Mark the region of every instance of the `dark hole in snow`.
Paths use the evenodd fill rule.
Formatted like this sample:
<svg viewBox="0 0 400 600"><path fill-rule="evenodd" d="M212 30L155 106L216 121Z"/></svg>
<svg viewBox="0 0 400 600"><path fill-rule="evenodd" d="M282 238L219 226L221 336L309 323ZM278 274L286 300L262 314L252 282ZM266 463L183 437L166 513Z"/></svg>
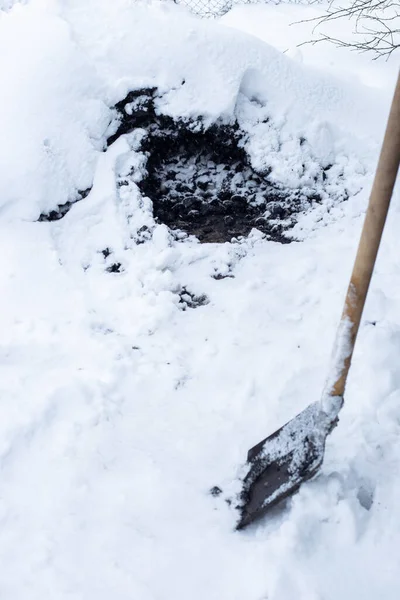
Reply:
<svg viewBox="0 0 400 600"><path fill-rule="evenodd" d="M118 129L108 140L110 144L122 134L138 128L146 129L147 134L142 143L142 149L147 155L147 174L139 184L142 193L152 199L154 217L171 228L195 235L201 242L222 242L248 235L254 227L276 242L288 243L292 240L284 235L295 223L294 216L319 199L316 195L309 199L302 193L294 193L277 188L268 179L268 173L257 173L251 165L244 147L244 134L237 125L215 124L206 130L201 120L186 122L157 114L154 107L155 89L132 91L127 97L116 105L118 116Z"/></svg>
<svg viewBox="0 0 400 600"><path fill-rule="evenodd" d="M234 277L233 273L227 272L229 273L224 274L217 271L211 276L216 280L220 280L228 278L234 278Z"/></svg>
<svg viewBox="0 0 400 600"><path fill-rule="evenodd" d="M179 305L182 310L186 310L186 308L196 308L208 304L209 300L205 294L197 295L189 291L184 287L183 287L179 293Z"/></svg>
<svg viewBox="0 0 400 600"><path fill-rule="evenodd" d="M150 228L146 226L142 226L137 230L136 237L136 244L140 245L151 239L152 235Z"/></svg>
<svg viewBox="0 0 400 600"><path fill-rule="evenodd" d="M108 247L107 247L101 251L101 255L102 254L106 264L107 265L105 270L110 273L120 273L124 270L123 269L121 262L115 261L115 258L113 256L113 250Z"/></svg>
<svg viewBox="0 0 400 600"><path fill-rule="evenodd" d="M217 486L215 486L210 489L210 494L215 497L219 496L222 492L222 489L219 487Z"/></svg>
<svg viewBox="0 0 400 600"><path fill-rule="evenodd" d="M106 268L107 271L111 273L119 273L122 271L122 267L121 263L117 262L110 265L110 266Z"/></svg>
<svg viewBox="0 0 400 600"><path fill-rule="evenodd" d="M154 216L172 229L179 229L196 236L201 242L223 242L249 234L253 227L274 239L282 242L289 241L281 235L284 229L282 221L290 216L291 210L282 193L267 182L266 178L254 171L249 164L246 153L238 144L239 139L237 127L214 126L205 131L193 131L180 123L174 123L168 119L159 127L152 128L142 147L148 154L147 175L139 185L142 192L152 200ZM264 217L269 210L270 219Z"/></svg>
<svg viewBox="0 0 400 600"><path fill-rule="evenodd" d="M78 201L84 199L88 195L92 188L88 188L88 189L77 191L76 198L61 205L57 207L58 208L47 213L43 213L39 216L38 221L43 222L47 222L59 220L67 214L73 204Z"/></svg>

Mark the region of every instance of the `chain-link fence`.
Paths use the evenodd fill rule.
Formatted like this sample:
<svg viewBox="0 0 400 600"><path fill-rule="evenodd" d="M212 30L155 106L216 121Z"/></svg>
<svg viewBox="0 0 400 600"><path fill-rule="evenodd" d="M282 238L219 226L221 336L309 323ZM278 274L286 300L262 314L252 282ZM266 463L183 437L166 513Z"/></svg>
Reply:
<svg viewBox="0 0 400 600"><path fill-rule="evenodd" d="M202 17L216 17L221 16L228 12L234 5L245 4L259 4L263 3L274 4L279 4L283 2L294 4L312 4L321 2L323 0L173 0L176 4L181 4L188 7L192 12Z"/></svg>
<svg viewBox="0 0 400 600"><path fill-rule="evenodd" d="M193 12L198 15L202 17L212 17L221 16L226 13L231 9L234 2L233 0L173 0L178 4L182 4L186 6Z"/></svg>

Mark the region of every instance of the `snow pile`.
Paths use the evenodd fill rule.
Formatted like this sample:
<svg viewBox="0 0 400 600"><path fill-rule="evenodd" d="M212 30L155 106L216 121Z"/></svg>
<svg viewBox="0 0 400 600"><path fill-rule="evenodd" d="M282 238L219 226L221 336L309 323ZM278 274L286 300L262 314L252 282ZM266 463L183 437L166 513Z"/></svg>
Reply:
<svg viewBox="0 0 400 600"><path fill-rule="evenodd" d="M98 150L102 148L101 137L107 124L107 108L101 100L93 73L81 53L72 42L68 25L63 19L45 10L45 3L31 3L26 6L17 5L8 13L0 14L0 69L2 81L0 124L2 139L0 154L2 173L0 184L1 208L3 212L29 219L36 219L42 211L49 210L66 201L75 198L78 190L86 190L91 184Z"/></svg>
<svg viewBox="0 0 400 600"><path fill-rule="evenodd" d="M351 194L370 180L389 96L384 91L342 81L296 63L261 41L213 22L197 21L180 8L164 3L33 0L0 14L1 77L0 244L1 329L0 364L0 563L0 596L9 599L159 599L338 600L397 598L399 581L399 371L397 361L400 337L397 197L390 218L362 328L340 423L328 441L326 458L320 476L305 486L288 507L243 533L234 532L240 471L248 449L315 400L321 392L367 197L367 189L343 203L320 204L300 220L295 235L314 234L303 242L285 245L269 242L255 229L247 239L222 244L200 244L193 238L181 239L154 219L151 200L141 195L138 185L145 163L139 148L140 131L123 135L106 149L106 141L118 128L114 106L133 89L156 88L158 113L205 126L240 120L252 162L269 169L277 184L308 186L317 166L333 164L338 176L327 181L333 193ZM58 221L36 222L40 214L81 197L89 187L91 191ZM215 497L209 491L216 485L223 491Z"/></svg>
<svg viewBox="0 0 400 600"><path fill-rule="evenodd" d="M0 34L3 86L1 125L4 141L0 156L5 174L1 181L1 207L11 215L32 219L80 196L92 184L97 157L112 129L112 107L131 90L156 86L159 94L157 110L166 115L181 119L200 119L205 127L216 121L231 122L236 119L249 137L247 150L255 169L271 171L270 178L279 185L295 189L302 186L309 191L315 181L320 192L324 167L331 167L324 193L339 198L359 190L364 169L375 143L368 117L372 106L368 97L360 108L357 89L344 89L327 77L310 72L288 59L271 47L215 23L195 20L181 8L165 3L115 2L111 3L88 1L82 4L72 0L61 3L37 1L24 6L17 4L10 12L0 15ZM361 152L360 137L367 151ZM351 156L357 146L357 156Z"/></svg>

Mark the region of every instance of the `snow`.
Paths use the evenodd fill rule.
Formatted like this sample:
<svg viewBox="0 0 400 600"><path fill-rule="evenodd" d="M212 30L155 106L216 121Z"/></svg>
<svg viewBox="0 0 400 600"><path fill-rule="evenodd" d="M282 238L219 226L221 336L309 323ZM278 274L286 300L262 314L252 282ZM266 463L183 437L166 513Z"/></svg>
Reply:
<svg viewBox="0 0 400 600"><path fill-rule="evenodd" d="M98 154L102 149L112 116L110 107L123 98L129 90L157 85L163 95L159 101L159 111L172 117L190 118L201 116L206 124L220 117L229 121L237 112L247 130L257 128L250 151L256 167L264 167L268 157L276 181L297 187L302 179L297 141L310 131L310 158L325 163L335 150L339 172L349 169L349 183L363 168L364 152L355 161L349 154L356 147L360 150L360 136L368 150L382 126L379 120L371 123L369 117L377 101L372 94L359 102L359 89L348 83L344 87L326 76L304 69L270 46L212 22L196 20L181 8L162 3L151 5L121 1L109 3L67 1L59 4L43 0L16 7L0 16L0 38L4 86L1 125L5 142L0 156L4 169L0 192L2 210L13 216L32 220L55 206L77 197L77 192L91 186ZM267 108L248 107L253 97L268 98ZM303 178L313 178L313 164ZM268 116L270 120L267 124L259 123ZM20 98L17 111L14 98ZM31 118L39 114L47 118ZM26 177L21 176L21 164ZM141 32L132 37L131 31Z"/></svg>
<svg viewBox="0 0 400 600"><path fill-rule="evenodd" d="M0 131L0 285L1 289L0 434L0 597L10 599L137 599L312 600L397 599L399 584L399 495L400 409L398 356L400 343L398 236L400 217L397 192L391 209L359 337L340 421L327 443L321 475L303 487L287 507L241 533L234 531L238 511L226 502L238 493L247 450L320 397L351 269L397 68L390 62L379 71L369 59L327 47L302 49L302 64L282 54L282 39L294 48L301 33L287 24L301 12L319 8L294 6L238 6L219 22L198 20L183 8L166 2L33 0L0 11ZM136 175L144 169L136 132L120 138L105 151L106 139L114 127L112 107L132 88L158 86L160 113L187 119L201 116L206 123L238 117L249 134L248 150L254 164L271 166L277 182L296 187L318 164L335 163L332 197L347 189L347 202L326 201L302 217L292 233L301 241L285 245L267 241L255 231L246 240L222 244L199 244L193 239L177 240L164 225L153 222L150 200L141 198L134 176L125 187L116 184L134 168ZM55 209L93 185L91 192L59 221L38 223L39 214ZM304 135L308 141L306 173L295 173L299 155L295 142ZM182 290L208 298L207 304L184 310L179 297ZM151 233L144 243L136 244L142 225ZM275 25L264 33L260 24L263 17ZM250 108L253 94L267 104ZM224 491L216 498L208 492L216 484ZM262 111L271 117L267 127L262 127ZM106 269L121 262L120 274Z"/></svg>
<svg viewBox="0 0 400 600"><path fill-rule="evenodd" d="M266 6L262 4L238 5L223 17L222 22L231 27L248 33L274 46L294 60L335 76L346 82L359 82L372 88L379 89L387 86L391 89L393 77L393 62L384 60L371 60L372 56L362 54L340 47L332 48L331 44L323 42L316 45L308 43L320 38L322 34L343 40L354 41L355 21L343 18L317 26L317 19L323 14L330 4L322 0L322 2L301 2L297 4L292 2L282 3L278 2L270 3Z"/></svg>

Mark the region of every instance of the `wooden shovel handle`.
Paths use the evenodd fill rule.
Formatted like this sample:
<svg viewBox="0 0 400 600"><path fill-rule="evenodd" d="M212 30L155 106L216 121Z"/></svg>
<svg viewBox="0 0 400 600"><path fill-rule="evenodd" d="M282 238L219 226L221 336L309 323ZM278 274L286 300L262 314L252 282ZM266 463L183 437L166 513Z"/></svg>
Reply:
<svg viewBox="0 0 400 600"><path fill-rule="evenodd" d="M343 397L347 378L362 314L379 247L400 162L400 76L399 74L392 103L383 143L366 214L352 275L347 293L338 336L343 334L343 325L348 325L345 343L346 347L344 354L338 353L337 358L340 364L335 365L336 379L328 395Z"/></svg>

